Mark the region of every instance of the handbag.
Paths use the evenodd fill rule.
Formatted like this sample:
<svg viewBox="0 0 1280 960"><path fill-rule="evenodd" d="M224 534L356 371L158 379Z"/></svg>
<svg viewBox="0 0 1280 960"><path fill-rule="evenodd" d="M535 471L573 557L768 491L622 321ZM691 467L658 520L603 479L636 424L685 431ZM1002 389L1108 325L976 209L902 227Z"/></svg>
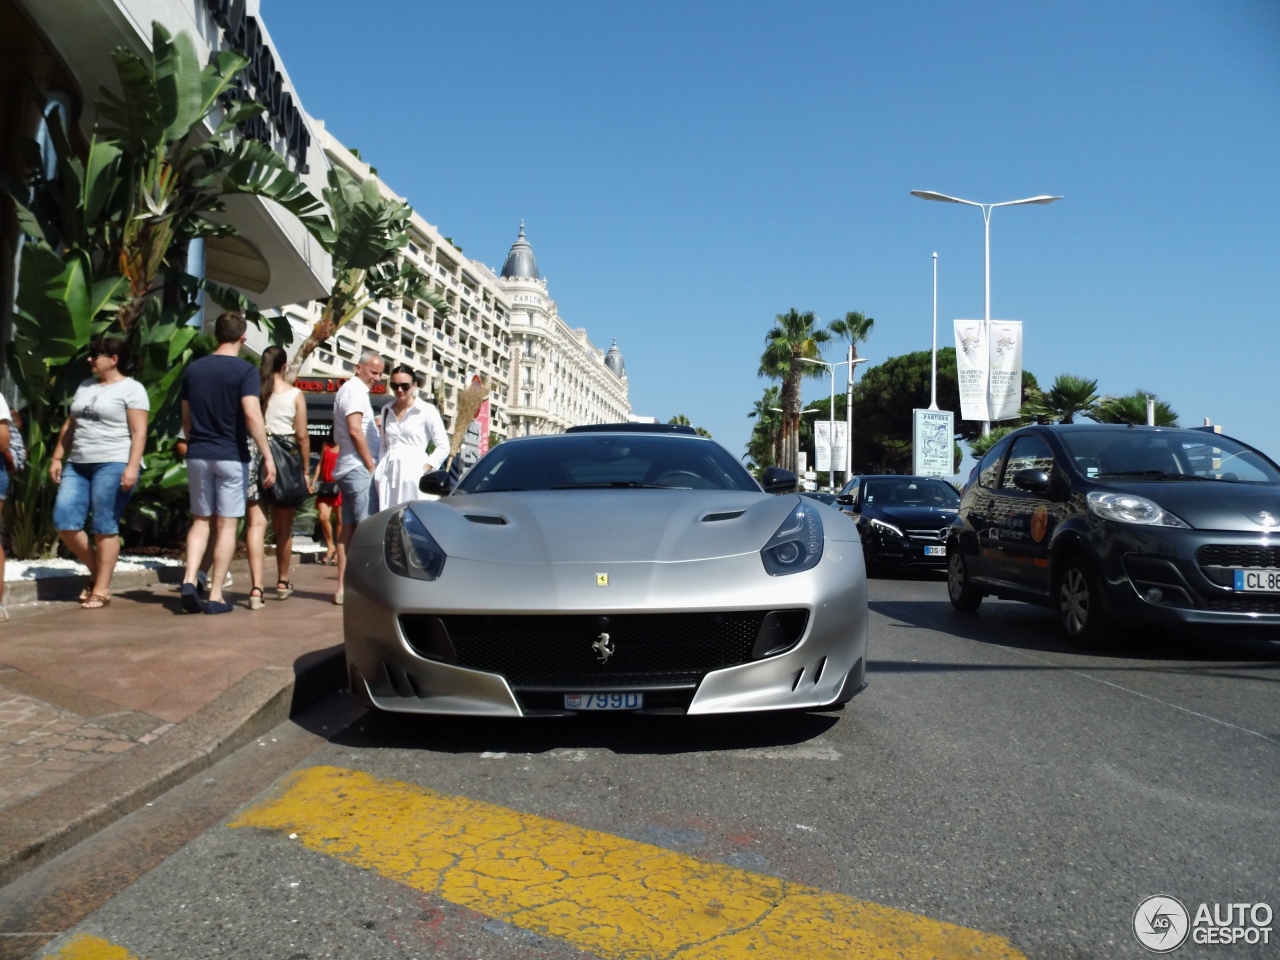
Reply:
<svg viewBox="0 0 1280 960"><path fill-rule="evenodd" d="M320 481L316 486L315 493L317 497L332 498L336 497L339 493L339 484L335 481Z"/></svg>
<svg viewBox="0 0 1280 960"><path fill-rule="evenodd" d="M294 438L268 435L268 447L276 468L276 478L272 487L261 487L261 475L259 481L262 501L270 505L291 510L302 505L310 494L308 490L302 464L299 446Z"/></svg>

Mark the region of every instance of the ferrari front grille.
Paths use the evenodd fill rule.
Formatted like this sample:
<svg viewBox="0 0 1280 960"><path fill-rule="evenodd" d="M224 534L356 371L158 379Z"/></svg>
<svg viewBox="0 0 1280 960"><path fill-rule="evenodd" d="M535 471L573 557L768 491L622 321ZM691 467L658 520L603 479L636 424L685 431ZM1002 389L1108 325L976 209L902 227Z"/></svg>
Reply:
<svg viewBox="0 0 1280 960"><path fill-rule="evenodd" d="M564 689L697 683L710 671L748 662L768 610L739 612L596 615L441 615L459 667L501 674L513 685ZM408 642L416 647L432 616L402 614L401 625Z"/></svg>

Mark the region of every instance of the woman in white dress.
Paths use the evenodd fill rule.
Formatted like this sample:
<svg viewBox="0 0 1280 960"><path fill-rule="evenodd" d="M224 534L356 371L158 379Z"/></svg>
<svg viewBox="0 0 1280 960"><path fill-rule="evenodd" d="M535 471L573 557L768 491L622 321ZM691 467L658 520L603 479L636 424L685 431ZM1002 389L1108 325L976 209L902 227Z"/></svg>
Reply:
<svg viewBox="0 0 1280 960"><path fill-rule="evenodd" d="M379 509L385 509L414 500L436 498L419 492L418 483L424 473L439 468L449 453L449 440L441 417L435 405L419 398L416 393L422 382L409 366L401 365L391 371L389 386L395 399L383 408L381 420L382 441L380 458L376 466L373 479L377 489ZM427 447L434 444L430 454Z"/></svg>

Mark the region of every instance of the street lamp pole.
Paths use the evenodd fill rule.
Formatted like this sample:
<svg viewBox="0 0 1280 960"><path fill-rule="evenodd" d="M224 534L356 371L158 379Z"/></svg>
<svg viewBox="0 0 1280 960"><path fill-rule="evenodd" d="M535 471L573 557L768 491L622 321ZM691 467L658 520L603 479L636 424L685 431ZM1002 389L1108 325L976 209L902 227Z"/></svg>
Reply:
<svg viewBox="0 0 1280 960"><path fill-rule="evenodd" d="M934 191L912 190L911 195L926 200L961 204L979 207L983 213L985 240L985 299L984 322L984 341L989 337L990 309L990 222L992 210L997 207L1034 204L1039 205L1048 205L1064 197L1045 195L991 204L985 204L942 194ZM982 433L985 437L990 433L991 421L984 421Z"/></svg>
<svg viewBox="0 0 1280 960"><path fill-rule="evenodd" d="M829 485L833 493L836 489L834 480L835 468L834 453L835 449L834 418L834 372L836 367L847 364L849 368L848 391L846 398L846 421L848 433L846 443L846 483L852 471L852 457L851 453L852 443L852 393L854 368L857 364L868 362L863 358L853 359L853 345L849 346L849 360L832 363L808 358L798 358L805 362L827 367L830 373L829 440L830 453L829 460Z"/></svg>
<svg viewBox="0 0 1280 960"><path fill-rule="evenodd" d="M937 362L937 262L938 256L936 251L932 253L933 267L933 321L931 367L931 403L929 409L935 412L938 408L936 397Z"/></svg>

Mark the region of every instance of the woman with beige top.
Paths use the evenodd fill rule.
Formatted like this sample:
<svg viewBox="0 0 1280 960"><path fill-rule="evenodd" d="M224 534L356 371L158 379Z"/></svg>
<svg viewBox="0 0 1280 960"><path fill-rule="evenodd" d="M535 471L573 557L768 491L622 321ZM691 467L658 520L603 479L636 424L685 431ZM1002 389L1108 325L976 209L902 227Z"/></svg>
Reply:
<svg viewBox="0 0 1280 960"><path fill-rule="evenodd" d="M300 390L287 382L283 376L287 363L287 352L281 347L272 345L263 352L260 367L262 387L261 402L268 436L285 440L293 452L299 453L306 485L309 490L312 482L305 475L305 465L309 463L310 451L305 400ZM263 607L264 544L267 520L257 480L261 465L261 454L253 447L249 480L247 520L247 545L252 587L249 597L249 608L255 610ZM276 598L283 601L295 591L289 577L292 548L292 527L296 509L272 505L271 516L275 537L277 571Z"/></svg>

